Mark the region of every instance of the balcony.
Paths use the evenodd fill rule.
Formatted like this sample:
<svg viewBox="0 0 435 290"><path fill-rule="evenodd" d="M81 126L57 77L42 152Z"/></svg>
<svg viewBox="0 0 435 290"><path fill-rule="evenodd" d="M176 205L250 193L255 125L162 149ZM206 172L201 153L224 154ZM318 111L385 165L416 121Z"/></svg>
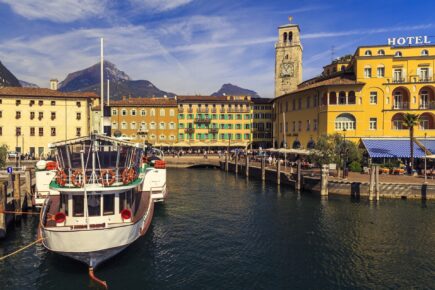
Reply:
<svg viewBox="0 0 435 290"><path fill-rule="evenodd" d="M406 79L404 78L393 78L392 81L392 83L405 83L406 81Z"/></svg>
<svg viewBox="0 0 435 290"><path fill-rule="evenodd" d="M419 109L423 110L428 109L435 109L435 102L423 102L425 103L421 103L419 106Z"/></svg>
<svg viewBox="0 0 435 290"><path fill-rule="evenodd" d="M195 118L194 122L197 123L210 123L211 121L211 119L207 117L204 118L198 117L196 118Z"/></svg>
<svg viewBox="0 0 435 290"><path fill-rule="evenodd" d="M393 110L408 110L409 108L409 102L395 102L392 107Z"/></svg>
<svg viewBox="0 0 435 290"><path fill-rule="evenodd" d="M184 129L185 133L192 134L196 131L195 130L194 128L185 128L185 131Z"/></svg>
<svg viewBox="0 0 435 290"><path fill-rule="evenodd" d="M219 132L219 128L209 128L209 133L213 134L217 134Z"/></svg>
<svg viewBox="0 0 435 290"><path fill-rule="evenodd" d="M428 82L432 82L433 80L433 78L431 77L419 77L418 82L426 83Z"/></svg>

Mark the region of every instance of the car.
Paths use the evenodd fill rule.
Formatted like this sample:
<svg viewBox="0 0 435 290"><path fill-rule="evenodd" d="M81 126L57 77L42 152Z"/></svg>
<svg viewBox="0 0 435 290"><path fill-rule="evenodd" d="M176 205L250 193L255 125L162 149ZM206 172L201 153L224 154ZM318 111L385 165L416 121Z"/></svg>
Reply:
<svg viewBox="0 0 435 290"><path fill-rule="evenodd" d="M7 153L7 157L10 158L14 158L18 157L18 152L14 151L10 151Z"/></svg>

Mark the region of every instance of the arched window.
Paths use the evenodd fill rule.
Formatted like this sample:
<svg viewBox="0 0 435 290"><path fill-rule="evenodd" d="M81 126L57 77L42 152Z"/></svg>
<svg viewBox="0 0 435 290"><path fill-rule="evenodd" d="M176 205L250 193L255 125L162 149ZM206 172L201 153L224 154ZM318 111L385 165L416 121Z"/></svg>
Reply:
<svg viewBox="0 0 435 290"><path fill-rule="evenodd" d="M345 105L346 103L346 93L344 91L340 91L339 94L339 104L341 105Z"/></svg>
<svg viewBox="0 0 435 290"><path fill-rule="evenodd" d="M159 127L161 129L165 129L165 127L166 127L164 122L160 122Z"/></svg>
<svg viewBox="0 0 435 290"><path fill-rule="evenodd" d="M287 40L287 32L284 32L283 35L283 42L285 43Z"/></svg>
<svg viewBox="0 0 435 290"><path fill-rule="evenodd" d="M147 110L143 109L141 111L141 116L146 116L146 111Z"/></svg>
<svg viewBox="0 0 435 290"><path fill-rule="evenodd" d="M356 128L356 120L354 116L352 114L344 113L345 114L340 114L335 120L335 129L336 131L349 130L355 130Z"/></svg>
<svg viewBox="0 0 435 290"><path fill-rule="evenodd" d="M397 57L402 57L402 53L399 51L397 51L394 56Z"/></svg>
<svg viewBox="0 0 435 290"><path fill-rule="evenodd" d="M425 49L421 51L421 56L428 56L429 55L429 51L426 49Z"/></svg>
<svg viewBox="0 0 435 290"><path fill-rule="evenodd" d="M433 106L435 98L434 99L434 94L433 89L432 91L430 87L424 87L420 90L419 95L419 108L422 109L430 109L431 105Z"/></svg>
<svg viewBox="0 0 435 290"><path fill-rule="evenodd" d="M161 139L159 140L165 140L166 138L166 136L162 134L161 134L159 138Z"/></svg>
<svg viewBox="0 0 435 290"><path fill-rule="evenodd" d="M420 130L427 130L434 129L434 116L429 113L424 113L420 116L420 120L419 125Z"/></svg>
<svg viewBox="0 0 435 290"><path fill-rule="evenodd" d="M292 39L293 35L292 32L289 32L288 37L289 43L292 43Z"/></svg>
<svg viewBox="0 0 435 290"><path fill-rule="evenodd" d="M169 114L170 116L174 116L175 114L175 113L174 109L170 109Z"/></svg>
<svg viewBox="0 0 435 290"><path fill-rule="evenodd" d="M399 114L395 114L392 119L392 129L395 130L402 130L407 129L403 124L403 119L404 121L403 114L401 113L397 113Z"/></svg>
<svg viewBox="0 0 435 290"><path fill-rule="evenodd" d="M355 93L354 91L350 91L348 94L348 104L356 104L356 98Z"/></svg>
<svg viewBox="0 0 435 290"><path fill-rule="evenodd" d="M121 129L127 129L127 123L126 122L122 122L121 125Z"/></svg>
<svg viewBox="0 0 435 290"><path fill-rule="evenodd" d="M337 104L337 97L336 92L330 92L329 97L329 103L330 105L334 105Z"/></svg>
<svg viewBox="0 0 435 290"><path fill-rule="evenodd" d="M381 56L385 55L385 51L383 49L379 49L381 50L378 50L377 54L379 55L383 55Z"/></svg>
<svg viewBox="0 0 435 290"><path fill-rule="evenodd" d="M132 122L131 124L130 122L130 128L132 129L136 129L136 122Z"/></svg>
<svg viewBox="0 0 435 290"><path fill-rule="evenodd" d="M160 116L165 116L165 109L160 109Z"/></svg>
<svg viewBox="0 0 435 290"><path fill-rule="evenodd" d="M155 122L151 122L150 125L150 129L156 129L156 123Z"/></svg>
<svg viewBox="0 0 435 290"><path fill-rule="evenodd" d="M365 56L372 56L372 54L371 50L366 50L365 52Z"/></svg>

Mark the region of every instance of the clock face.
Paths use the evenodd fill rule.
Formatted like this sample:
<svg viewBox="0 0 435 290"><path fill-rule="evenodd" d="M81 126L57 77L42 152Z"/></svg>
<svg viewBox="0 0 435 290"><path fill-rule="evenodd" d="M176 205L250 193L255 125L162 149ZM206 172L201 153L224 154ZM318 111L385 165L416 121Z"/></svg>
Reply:
<svg viewBox="0 0 435 290"><path fill-rule="evenodd" d="M294 75L294 64L291 62L287 63L282 63L281 66L281 77L293 77Z"/></svg>

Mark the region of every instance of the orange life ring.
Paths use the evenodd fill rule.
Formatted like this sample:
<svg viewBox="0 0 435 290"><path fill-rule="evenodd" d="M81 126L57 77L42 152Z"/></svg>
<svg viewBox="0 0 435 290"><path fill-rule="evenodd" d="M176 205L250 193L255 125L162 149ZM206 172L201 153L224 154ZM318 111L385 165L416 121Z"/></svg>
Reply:
<svg viewBox="0 0 435 290"><path fill-rule="evenodd" d="M67 180L67 176L65 172L63 171L65 170L59 169L57 172L56 178L56 182L61 186L65 186Z"/></svg>
<svg viewBox="0 0 435 290"><path fill-rule="evenodd" d="M129 178L129 174L130 170L129 168L125 168L122 173L122 176L121 174L123 184L127 184L131 182L131 180Z"/></svg>
<svg viewBox="0 0 435 290"><path fill-rule="evenodd" d="M74 186L77 187L82 187L84 184L86 178L84 174L83 174L81 170L77 169L73 172L73 173L71 177L71 181Z"/></svg>
<svg viewBox="0 0 435 290"><path fill-rule="evenodd" d="M137 176L136 177L136 172L134 168L131 168L129 171L128 177L129 177L130 182L131 182L135 180Z"/></svg>
<svg viewBox="0 0 435 290"><path fill-rule="evenodd" d="M111 169L103 169L101 172L101 182L103 186L111 186L115 181L115 174L113 170ZM110 176L109 179L105 178L109 176Z"/></svg>

